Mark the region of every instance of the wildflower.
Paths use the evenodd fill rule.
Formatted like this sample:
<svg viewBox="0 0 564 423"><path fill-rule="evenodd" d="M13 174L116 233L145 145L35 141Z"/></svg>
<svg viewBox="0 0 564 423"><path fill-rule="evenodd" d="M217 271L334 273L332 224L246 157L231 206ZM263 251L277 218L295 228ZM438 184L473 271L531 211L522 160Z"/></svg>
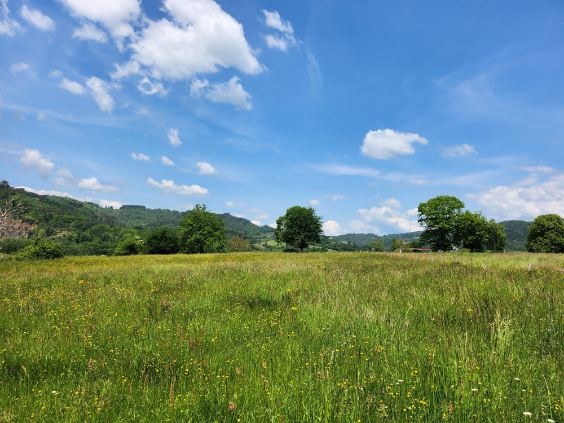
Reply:
<svg viewBox="0 0 564 423"><path fill-rule="evenodd" d="M474 392L478 392L478 389L476 388L472 388L471 391Z"/></svg>
<svg viewBox="0 0 564 423"><path fill-rule="evenodd" d="M228 404L228 411L232 412L236 410L237 406L233 401L230 401Z"/></svg>
<svg viewBox="0 0 564 423"><path fill-rule="evenodd" d="M532 417L532 413L527 411L525 411L524 413L523 411L523 416L528 417Z"/></svg>
<svg viewBox="0 0 564 423"><path fill-rule="evenodd" d="M547 422L550 423L555 423L555 420L549 418L548 420L547 418Z"/></svg>

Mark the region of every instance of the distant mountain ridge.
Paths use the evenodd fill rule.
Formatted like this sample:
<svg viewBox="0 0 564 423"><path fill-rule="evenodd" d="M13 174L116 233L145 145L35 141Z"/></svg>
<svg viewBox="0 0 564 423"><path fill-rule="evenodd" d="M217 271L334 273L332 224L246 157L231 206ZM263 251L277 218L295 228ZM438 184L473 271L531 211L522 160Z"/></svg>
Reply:
<svg viewBox="0 0 564 423"><path fill-rule="evenodd" d="M38 229L49 236L59 234L83 231L101 224L117 228L134 228L142 230L163 226L177 227L184 213L179 211L164 209L152 209L139 205L125 205L118 209L105 208L93 203L80 201L71 198L37 194L11 186L4 181L0 183L0 204L11 197L22 205L23 211L21 216L22 220L36 225ZM387 249L390 249L393 239L399 238L408 242L418 239L422 232L411 232L379 236L375 234L345 234L337 236L324 236L321 244L326 247L339 246L346 250L367 249L375 239L382 239ZM247 239L253 244L261 244L273 239L274 231L271 227L255 225L247 219L234 216L228 213L217 214L224 221L228 236L240 236ZM500 222L505 228L507 239L506 249L510 251L525 251L526 238L531 222L516 220Z"/></svg>

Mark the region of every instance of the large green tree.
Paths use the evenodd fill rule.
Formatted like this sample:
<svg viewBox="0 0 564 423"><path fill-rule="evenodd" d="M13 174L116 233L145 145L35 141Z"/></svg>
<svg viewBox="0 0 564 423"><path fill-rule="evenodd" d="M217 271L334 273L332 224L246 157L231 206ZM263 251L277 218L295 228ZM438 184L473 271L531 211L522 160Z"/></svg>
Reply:
<svg viewBox="0 0 564 423"><path fill-rule="evenodd" d="M301 251L306 248L311 244L320 242L322 231L322 221L313 208L309 207L294 206L287 209L285 214L277 219L277 227L275 231L276 241L283 242Z"/></svg>
<svg viewBox="0 0 564 423"><path fill-rule="evenodd" d="M560 216L556 214L539 215L533 222L529 230L527 241L527 250L533 252L556 253L564 253L564 219Z"/></svg>
<svg viewBox="0 0 564 423"><path fill-rule="evenodd" d="M176 231L168 227L161 227L151 230L148 234L145 241L145 252L148 254L174 254L179 252L178 243L178 237Z"/></svg>
<svg viewBox="0 0 564 423"><path fill-rule="evenodd" d="M453 196L438 196L418 205L419 218L418 221L425 229L421 237L422 240L430 245L434 251L450 251L455 243L455 231L457 219L460 215L464 206L464 202Z"/></svg>
<svg viewBox="0 0 564 423"><path fill-rule="evenodd" d="M505 233L503 227L499 224L492 220L487 220L484 216L479 213L473 213L469 211L465 211L458 216L455 220L454 242L457 246L468 249L474 252L478 252L488 250L502 250L505 244Z"/></svg>
<svg viewBox="0 0 564 423"><path fill-rule="evenodd" d="M203 253L224 252L226 248L226 234L224 222L220 217L208 211L205 205L198 204L190 211L185 214L181 222L178 234L180 251L184 253Z"/></svg>

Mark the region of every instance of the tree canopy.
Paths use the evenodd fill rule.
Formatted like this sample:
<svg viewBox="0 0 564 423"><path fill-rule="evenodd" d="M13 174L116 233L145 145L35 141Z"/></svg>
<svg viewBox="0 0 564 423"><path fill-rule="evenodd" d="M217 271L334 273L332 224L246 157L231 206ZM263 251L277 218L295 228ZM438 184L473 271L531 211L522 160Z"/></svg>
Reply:
<svg viewBox="0 0 564 423"><path fill-rule="evenodd" d="M474 252L479 252L487 250L502 250L505 244L505 234L503 226L492 220L488 220L479 213L473 213L468 210L456 217L455 222L454 244Z"/></svg>
<svg viewBox="0 0 564 423"><path fill-rule="evenodd" d="M539 215L533 222L530 228L527 241L527 249L532 252L555 253L564 253L564 219L560 216L556 214Z"/></svg>
<svg viewBox="0 0 564 423"><path fill-rule="evenodd" d="M418 222L426 228L421 237L423 241L431 245L433 251L450 251L455 243L455 230L457 218L461 214L464 207L464 202L453 196L438 196L418 205L419 218Z"/></svg>
<svg viewBox="0 0 564 423"><path fill-rule="evenodd" d="M203 253L224 252L226 248L226 236L225 225L222 219L216 215L208 211L205 205L198 204L190 211L185 214L181 222L178 234L180 251L184 253Z"/></svg>
<svg viewBox="0 0 564 423"><path fill-rule="evenodd" d="M320 242L322 231L322 223L321 218L317 215L312 207L293 206L288 209L285 214L277 219L277 227L275 231L276 241L283 242L301 251L306 248L311 244Z"/></svg>
<svg viewBox="0 0 564 423"><path fill-rule="evenodd" d="M178 244L178 237L176 231L168 227L165 226L151 230L148 234L145 241L145 252L148 254L174 254L179 252Z"/></svg>

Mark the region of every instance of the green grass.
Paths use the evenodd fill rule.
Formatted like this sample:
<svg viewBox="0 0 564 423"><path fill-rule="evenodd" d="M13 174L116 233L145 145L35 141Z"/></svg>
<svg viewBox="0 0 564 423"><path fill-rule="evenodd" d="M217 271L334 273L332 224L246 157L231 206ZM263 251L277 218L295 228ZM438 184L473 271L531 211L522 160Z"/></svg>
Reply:
<svg viewBox="0 0 564 423"><path fill-rule="evenodd" d="M564 258L560 256L518 254L496 255L328 253L322 254L240 254L188 256L148 256L109 258L71 258L47 262L0 262L0 422L18 421L119 421L315 422L438 421L473 422L564 421L563 366L564 361L563 316Z"/></svg>

